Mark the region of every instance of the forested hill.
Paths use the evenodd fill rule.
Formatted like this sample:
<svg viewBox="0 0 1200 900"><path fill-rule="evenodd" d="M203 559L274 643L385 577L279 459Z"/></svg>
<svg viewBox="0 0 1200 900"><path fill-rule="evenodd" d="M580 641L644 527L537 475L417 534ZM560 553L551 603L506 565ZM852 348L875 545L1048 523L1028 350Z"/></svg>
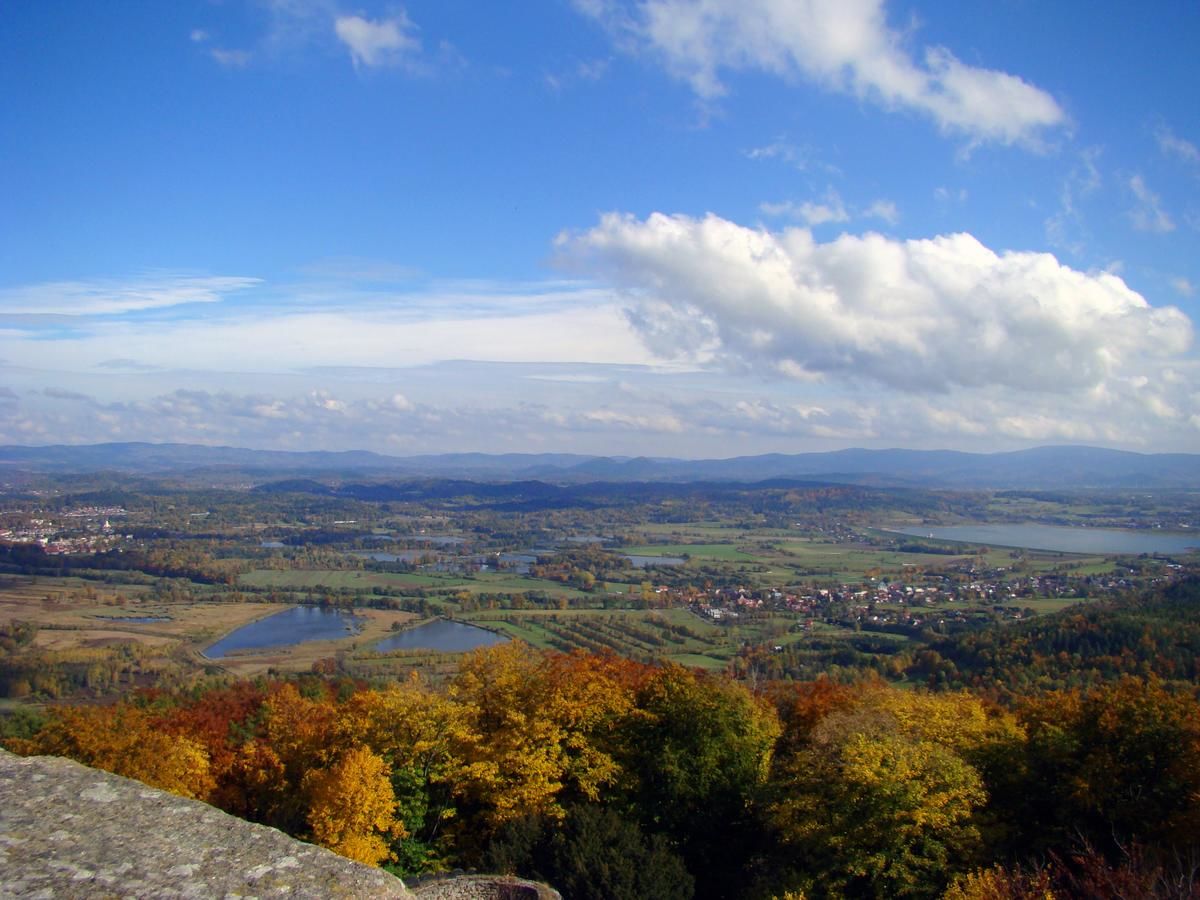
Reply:
<svg viewBox="0 0 1200 900"><path fill-rule="evenodd" d="M303 494L368 502L440 503L459 509L485 509L497 512L531 512L559 509L617 509L650 504L685 503L680 515L693 516L708 503L748 512L791 514L799 504L810 510L892 509L901 504L909 512L925 515L958 501L928 492L898 488L882 489L836 483L782 479L749 483L709 481L683 482L593 482L578 484L555 484L537 480L492 483L453 479L421 479L381 482L352 482L332 485L309 479L288 479L261 484L253 490L260 494Z"/></svg>
<svg viewBox="0 0 1200 900"><path fill-rule="evenodd" d="M1093 601L1023 623L965 633L934 643L918 654L911 675L928 677L937 686L964 687L990 692L1010 700L1043 690L1086 687L1127 675L1150 676L1195 684L1200 676L1200 578L1191 577L1159 590L1120 599Z"/></svg>
<svg viewBox="0 0 1200 900"><path fill-rule="evenodd" d="M557 483L699 481L757 481L776 478L897 486L964 488L1165 488L1200 487L1200 454L1144 454L1090 447L1057 446L987 454L939 450L855 449L812 453L755 455L709 460L557 454L498 454L464 453L393 457L366 451L324 452L290 452L180 444L112 443L74 446L0 446L0 470L61 473L108 471L163 473L242 472L260 481L269 476L368 473L374 476L459 478L477 481L537 480Z"/></svg>

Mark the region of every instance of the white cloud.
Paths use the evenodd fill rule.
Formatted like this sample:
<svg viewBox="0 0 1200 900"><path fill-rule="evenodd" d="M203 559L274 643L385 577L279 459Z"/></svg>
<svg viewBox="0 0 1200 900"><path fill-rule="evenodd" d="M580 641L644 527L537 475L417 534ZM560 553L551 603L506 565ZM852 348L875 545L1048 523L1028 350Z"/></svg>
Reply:
<svg viewBox="0 0 1200 900"><path fill-rule="evenodd" d="M397 65L404 61L405 57L419 50L421 44L411 33L416 29L403 11L392 18L376 21L354 15L338 17L334 23L335 34L348 49L356 66L375 67Z"/></svg>
<svg viewBox="0 0 1200 900"><path fill-rule="evenodd" d="M1101 151L1099 147L1089 147L1081 153L1079 161L1064 179L1060 189L1058 210L1044 222L1045 233L1051 245L1078 255L1084 252L1084 237L1086 233L1084 218L1079 207L1081 201L1095 193L1103 182L1098 166L1098 161Z"/></svg>
<svg viewBox="0 0 1200 900"><path fill-rule="evenodd" d="M579 61L571 68L556 72L548 72L544 74L543 79L548 88L557 93L576 83L595 83L603 79L607 72L611 62L608 58Z"/></svg>
<svg viewBox="0 0 1200 900"><path fill-rule="evenodd" d="M767 144L742 151L748 159L756 161L778 161L793 167L798 171L819 170L832 175L840 175L841 171L838 167L817 159L812 148L796 146L781 137Z"/></svg>
<svg viewBox="0 0 1200 900"><path fill-rule="evenodd" d="M895 225L900 217L898 208L894 202L884 199L877 200L864 209L853 211L849 210L837 190L829 186L819 202L809 201L798 203L791 201L761 203L758 208L765 216L794 219L811 227L832 223L843 224L854 218L876 219Z"/></svg>
<svg viewBox="0 0 1200 900"><path fill-rule="evenodd" d="M1189 279L1182 277L1178 277L1171 280L1171 285L1177 294L1184 297L1190 297L1194 296L1196 289Z"/></svg>
<svg viewBox="0 0 1200 900"><path fill-rule="evenodd" d="M899 221L900 216L898 208L894 202L882 199L876 201L864 211L863 216L869 218L876 218L893 225Z"/></svg>
<svg viewBox="0 0 1200 900"><path fill-rule="evenodd" d="M222 66L228 68L245 68L250 62L253 56L249 51L215 48L210 51L210 54L215 61Z"/></svg>
<svg viewBox="0 0 1200 900"><path fill-rule="evenodd" d="M1156 129L1155 136L1161 150L1164 154L1176 157L1188 163L1195 164L1200 164L1200 149L1193 143L1175 135L1169 127L1164 125Z"/></svg>
<svg viewBox="0 0 1200 900"><path fill-rule="evenodd" d="M721 71L760 70L787 78L799 77L894 108L914 109L930 117L944 132L966 135L972 141L1038 147L1047 131L1066 124L1067 116L1051 95L1012 74L963 64L946 47L927 47L918 61L905 46L905 36L889 27L883 0L632 0L628 2L576 1L579 11L603 21L620 40L628 37L660 58L672 75L687 82L698 96L709 101L727 93Z"/></svg>
<svg viewBox="0 0 1200 900"><path fill-rule="evenodd" d="M617 427L639 431L682 433L685 429L685 423L672 414L642 415L607 408L585 412L582 417L585 422Z"/></svg>
<svg viewBox="0 0 1200 900"><path fill-rule="evenodd" d="M1128 213L1136 230L1159 233L1165 233L1175 230L1175 224L1169 215L1162 207L1160 197L1146 185L1141 175L1135 174L1129 179L1128 186L1137 201L1137 205Z"/></svg>
<svg viewBox="0 0 1200 900"><path fill-rule="evenodd" d="M136 349L138 366L223 372L284 372L313 367L407 367L454 359L498 361L647 363L653 360L610 295L578 287L526 294L493 286L490 294L460 289L428 294L383 293L365 298L351 293L310 309L299 286L285 291L286 303L262 302L219 310L220 315L139 317L90 320L62 334L54 320L35 321L5 337L5 354L9 364L77 371L127 357ZM102 292L78 301L71 285L50 284L0 294L0 311L122 312L174 303L221 299L213 284L204 290Z"/></svg>
<svg viewBox="0 0 1200 900"><path fill-rule="evenodd" d="M829 188L821 202L806 201L799 204L789 201L778 203L762 203L759 209L766 215L774 217L786 217L801 221L810 226L817 226L830 223L845 223L851 219L840 196L836 190Z"/></svg>
<svg viewBox="0 0 1200 900"><path fill-rule="evenodd" d="M847 235L818 244L808 230L797 228L775 233L743 227L710 214L703 219L655 214L644 220L610 213L591 231L558 238L561 260L623 289L631 301L631 320L659 355L722 362L734 369L874 383L916 392L997 386L1028 392L1061 393L1085 391L1187 352L1193 334L1190 319L1173 307L1155 308L1112 273L1086 274L1063 266L1049 253L993 252L967 233L900 242L877 234Z"/></svg>
<svg viewBox="0 0 1200 900"><path fill-rule="evenodd" d="M933 195L935 200L940 204L947 205L951 203L965 203L969 197L967 189L963 188L956 190L951 189L944 186L939 186L934 189Z"/></svg>
<svg viewBox="0 0 1200 900"><path fill-rule="evenodd" d="M133 311L169 307L191 303L214 303L222 300L225 294L255 286L261 282L258 278L210 276L183 276L165 275L127 281L63 281L0 289L0 312L8 314L48 314L74 316L116 315Z"/></svg>

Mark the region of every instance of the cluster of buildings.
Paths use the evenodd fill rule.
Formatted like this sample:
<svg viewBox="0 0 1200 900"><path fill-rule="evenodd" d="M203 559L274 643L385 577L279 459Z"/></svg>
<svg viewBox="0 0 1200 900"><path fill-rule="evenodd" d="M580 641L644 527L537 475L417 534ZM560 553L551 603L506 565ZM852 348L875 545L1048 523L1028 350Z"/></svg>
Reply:
<svg viewBox="0 0 1200 900"><path fill-rule="evenodd" d="M111 524L110 519L126 516L126 509L119 507L83 506L62 513L63 522L59 523L47 518L31 517L9 527L0 528L0 541L16 544L38 544L49 554L64 554L87 553L109 549L122 538Z"/></svg>

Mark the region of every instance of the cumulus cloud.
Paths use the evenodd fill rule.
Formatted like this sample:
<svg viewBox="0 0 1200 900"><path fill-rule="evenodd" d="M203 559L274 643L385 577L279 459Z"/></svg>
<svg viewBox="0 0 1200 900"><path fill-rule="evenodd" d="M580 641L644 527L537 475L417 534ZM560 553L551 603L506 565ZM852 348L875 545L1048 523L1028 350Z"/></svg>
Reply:
<svg viewBox="0 0 1200 900"><path fill-rule="evenodd" d="M164 275L127 281L102 280L88 281L62 281L0 289L0 312L8 314L48 314L74 316L97 315L115 315L140 310L169 307L192 303L217 303L227 294L260 284L260 279L245 277Z"/></svg>
<svg viewBox="0 0 1200 900"><path fill-rule="evenodd" d="M1165 233L1175 230L1174 222L1162 206L1160 197L1147 186L1141 175L1135 174L1129 179L1128 186L1137 203L1129 212L1130 219L1137 230L1158 233Z"/></svg>
<svg viewBox="0 0 1200 900"><path fill-rule="evenodd" d="M413 34L415 27L404 12L400 12L390 19L374 20L355 15L341 16L334 21L335 33L340 41L347 47L356 66L375 67L399 65L409 55L419 50L420 44Z"/></svg>
<svg viewBox="0 0 1200 900"><path fill-rule="evenodd" d="M889 109L911 109L930 117L944 132L965 135L972 141L1038 147L1047 131L1066 124L1066 114L1050 94L1013 74L964 64L945 47L932 46L915 56L906 46L905 36L889 26L883 0L585 0L575 0L579 11L603 22L616 36L659 57L674 76L687 82L698 96L708 101L726 94L722 71L757 70L789 78L802 78L873 101Z"/></svg>
<svg viewBox="0 0 1200 900"><path fill-rule="evenodd" d="M710 214L703 219L655 214L644 220L609 213L590 231L558 237L559 259L623 289L631 301L630 318L655 352L749 370L765 370L793 378L864 380L911 392L990 387L1049 393L1093 390L1134 372L1145 362L1169 359L1188 351L1192 336L1191 321L1175 307L1155 308L1112 273L1079 273L1044 253L994 252L966 233L903 242L872 233L819 243L806 228L777 232L747 228Z"/></svg>

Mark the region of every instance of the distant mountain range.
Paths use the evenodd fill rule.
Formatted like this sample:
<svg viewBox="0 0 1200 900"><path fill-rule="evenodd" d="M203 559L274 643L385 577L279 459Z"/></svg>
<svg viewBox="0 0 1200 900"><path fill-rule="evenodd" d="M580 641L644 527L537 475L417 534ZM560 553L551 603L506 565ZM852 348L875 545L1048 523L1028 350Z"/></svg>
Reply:
<svg viewBox="0 0 1200 900"><path fill-rule="evenodd" d="M373 480L430 477L488 481L536 480L564 484L605 481L618 482L756 482L772 479L797 479L876 486L1015 489L1150 488L1200 488L1200 454L1145 454L1081 446L1059 446L990 454L947 451L850 449L830 452L763 455L704 460L588 456L571 454L491 454L469 453L392 457L365 451L331 452L268 451L184 444L110 443L90 445L0 446L0 479L5 470L53 474L91 473L109 471L152 476L240 472L253 481L271 476L367 477Z"/></svg>

